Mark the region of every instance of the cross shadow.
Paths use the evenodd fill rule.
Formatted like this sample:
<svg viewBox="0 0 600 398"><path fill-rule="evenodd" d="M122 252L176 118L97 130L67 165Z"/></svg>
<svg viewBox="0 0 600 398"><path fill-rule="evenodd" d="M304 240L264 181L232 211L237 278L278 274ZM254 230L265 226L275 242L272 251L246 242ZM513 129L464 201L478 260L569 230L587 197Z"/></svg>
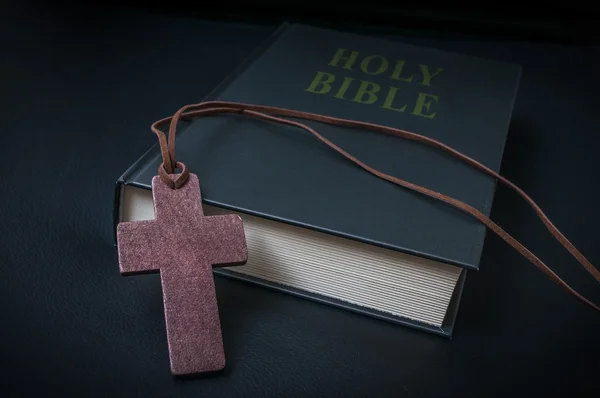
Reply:
<svg viewBox="0 0 600 398"><path fill-rule="evenodd" d="M225 378L229 376L232 370L226 366L225 369L218 371L214 371L195 374L185 375L173 375L173 379L182 382L199 380L206 379L213 379L221 377Z"/></svg>
<svg viewBox="0 0 600 398"><path fill-rule="evenodd" d="M243 356L249 344L246 338L253 335L251 331L256 329L256 325L266 318L284 304L285 300L280 300L273 296L283 294L254 284L250 282L220 275L215 275L215 281L218 298L218 303L225 354L227 362L225 372L229 372L234 367L237 359Z"/></svg>
<svg viewBox="0 0 600 398"><path fill-rule="evenodd" d="M268 305L268 301L260 296L268 296L268 293L256 295L255 289L260 289L246 282L232 279L215 273L215 282L223 342L226 360L226 365L222 370L185 375L173 375L173 379L183 382L193 380L227 378L235 368L237 359L243 355L244 337L254 322L260 321L260 315L261 309Z"/></svg>

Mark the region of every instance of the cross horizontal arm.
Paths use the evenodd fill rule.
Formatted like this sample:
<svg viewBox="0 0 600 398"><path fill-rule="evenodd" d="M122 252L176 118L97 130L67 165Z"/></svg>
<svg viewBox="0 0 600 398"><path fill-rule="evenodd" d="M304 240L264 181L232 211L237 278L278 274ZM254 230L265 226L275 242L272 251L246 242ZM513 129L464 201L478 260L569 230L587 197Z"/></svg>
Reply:
<svg viewBox="0 0 600 398"><path fill-rule="evenodd" d="M163 264L165 258L164 247L161 243L163 239L161 232L160 224L153 220L146 220L142 221L124 222L117 225L117 240L120 271L122 275L156 271L167 264Z"/></svg>
<svg viewBox="0 0 600 398"><path fill-rule="evenodd" d="M239 265L246 263L248 256L246 241L241 217L235 214L226 214L228 215L208 216L203 218L202 225L203 230L208 234L202 243L204 250L211 249L207 250L211 253L210 263L216 266Z"/></svg>

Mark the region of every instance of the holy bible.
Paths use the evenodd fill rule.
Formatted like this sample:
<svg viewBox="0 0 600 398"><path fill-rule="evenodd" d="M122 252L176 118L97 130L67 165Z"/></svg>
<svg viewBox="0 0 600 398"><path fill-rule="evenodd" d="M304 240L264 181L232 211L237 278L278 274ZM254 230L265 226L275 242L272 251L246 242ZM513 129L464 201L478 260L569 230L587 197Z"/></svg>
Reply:
<svg viewBox="0 0 600 398"><path fill-rule="evenodd" d="M180 126L177 138L177 157L199 178L205 215L236 214L242 218L248 250L248 262L242 266L215 268L214 273L448 337L452 335L467 270L478 270L486 229L474 218L448 205L394 185L364 171L301 129L238 115L215 115L192 120ZM203 101L217 100L274 106L385 125L435 138L499 172L521 70L519 66L374 37L302 25L284 24ZM302 120L344 150L376 169L463 201L489 216L497 181L448 154L425 145L384 134ZM117 181L115 199L115 227L120 221L154 219L151 182L162 160L156 145L139 158Z"/></svg>

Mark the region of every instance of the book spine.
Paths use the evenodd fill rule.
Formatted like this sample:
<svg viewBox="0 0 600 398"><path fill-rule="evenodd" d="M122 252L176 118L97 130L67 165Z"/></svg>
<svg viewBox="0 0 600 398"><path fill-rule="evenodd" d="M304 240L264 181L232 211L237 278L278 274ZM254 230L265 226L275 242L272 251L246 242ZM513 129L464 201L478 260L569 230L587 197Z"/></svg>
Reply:
<svg viewBox="0 0 600 398"><path fill-rule="evenodd" d="M442 329L448 337L448 338L452 338L461 301L462 301L462 296L468 270L463 269L459 277L452 296L449 305L447 309L446 315L442 325Z"/></svg>

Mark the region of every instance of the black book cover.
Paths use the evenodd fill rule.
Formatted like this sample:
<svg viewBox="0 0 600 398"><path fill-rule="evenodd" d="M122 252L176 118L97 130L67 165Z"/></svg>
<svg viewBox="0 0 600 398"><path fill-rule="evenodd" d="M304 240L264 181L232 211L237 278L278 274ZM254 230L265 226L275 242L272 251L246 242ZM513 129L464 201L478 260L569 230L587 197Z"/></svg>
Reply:
<svg viewBox="0 0 600 398"><path fill-rule="evenodd" d="M251 103L281 107L380 124L411 131L434 138L481 162L495 171L499 169L521 70L519 66L360 35L300 25L285 24L278 31L206 99ZM300 226L455 265L465 269L478 270L486 229L478 221L448 205L398 187L366 172L337 154L308 133L295 128L239 116L228 115L202 118L180 129L177 141L177 158L199 177L204 203ZM368 131L303 121L342 148L372 167L463 201L489 215L496 181L445 153L422 144ZM148 189L161 161L156 145L137 161L117 182L115 224L118 219L121 184L129 184ZM446 335L451 334L464 276L463 271L447 316L446 327L439 329L400 319L393 320ZM388 319L392 317L319 297L312 298ZM301 295L307 294L276 286L282 290ZM215 269L215 273L227 274L227 270Z"/></svg>

